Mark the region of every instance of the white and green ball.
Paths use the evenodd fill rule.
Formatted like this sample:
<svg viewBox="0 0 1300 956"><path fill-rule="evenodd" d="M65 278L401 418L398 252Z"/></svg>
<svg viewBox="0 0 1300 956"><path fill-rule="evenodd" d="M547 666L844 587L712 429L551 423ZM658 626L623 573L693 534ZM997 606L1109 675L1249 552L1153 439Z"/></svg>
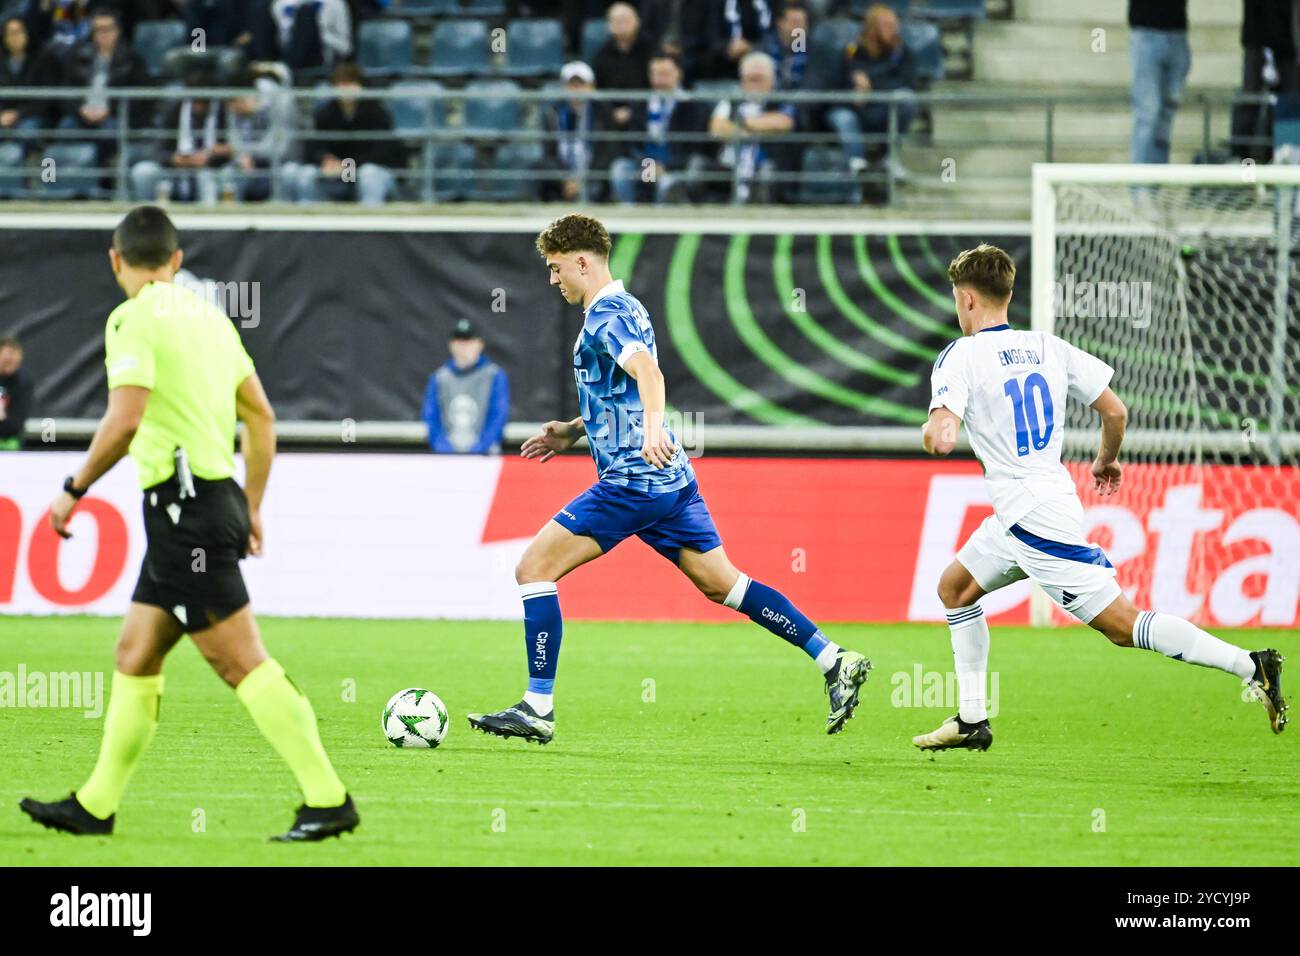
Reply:
<svg viewBox="0 0 1300 956"><path fill-rule="evenodd" d="M410 748L436 748L445 739L449 726L448 713L442 701L430 690L419 688L409 688L398 692L387 702L382 715L382 728L385 736L395 747Z"/></svg>

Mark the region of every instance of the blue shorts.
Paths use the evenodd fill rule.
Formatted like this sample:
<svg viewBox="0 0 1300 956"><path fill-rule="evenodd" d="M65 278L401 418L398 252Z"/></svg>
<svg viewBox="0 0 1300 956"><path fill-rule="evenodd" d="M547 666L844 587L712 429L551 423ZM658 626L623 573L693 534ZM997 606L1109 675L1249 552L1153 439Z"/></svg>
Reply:
<svg viewBox="0 0 1300 956"><path fill-rule="evenodd" d="M680 549L684 547L705 553L723 544L695 481L676 491L651 494L599 481L554 515L554 520L573 533L593 537L606 554L626 538L634 534L674 564L679 563Z"/></svg>

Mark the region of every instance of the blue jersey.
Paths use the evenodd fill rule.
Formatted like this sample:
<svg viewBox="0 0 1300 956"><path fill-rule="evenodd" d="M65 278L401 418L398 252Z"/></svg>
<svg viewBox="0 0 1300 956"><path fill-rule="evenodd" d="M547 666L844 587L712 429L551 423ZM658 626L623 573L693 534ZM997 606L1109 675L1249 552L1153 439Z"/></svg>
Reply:
<svg viewBox="0 0 1300 956"><path fill-rule="evenodd" d="M636 382L622 366L636 352L647 352L658 360L654 332L644 306L633 296L624 291L622 281L615 281L600 291L587 310L582 331L575 342L573 362L581 414L600 481L654 494L678 491L694 480L694 473L684 450L679 447L669 465L659 470L641 458L643 411ZM669 432L674 444L678 438Z"/></svg>

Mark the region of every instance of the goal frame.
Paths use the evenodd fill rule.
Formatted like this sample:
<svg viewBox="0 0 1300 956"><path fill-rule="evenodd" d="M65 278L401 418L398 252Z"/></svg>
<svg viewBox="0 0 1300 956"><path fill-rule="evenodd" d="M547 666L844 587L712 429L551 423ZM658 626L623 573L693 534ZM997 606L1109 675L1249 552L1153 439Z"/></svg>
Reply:
<svg viewBox="0 0 1300 956"><path fill-rule="evenodd" d="M1098 185L1152 186L1170 185L1193 186L1276 187L1280 200L1272 234L1275 244L1272 342L1270 353L1270 374L1274 390L1270 420L1270 457L1276 464L1285 446L1292 451L1300 442L1300 436L1282 434L1281 426L1286 378L1286 331L1296 193L1300 188L1300 165L1260 165L1247 160L1232 164L1072 164L1036 163L1032 165L1031 226L1031 329L1053 333L1055 326L1055 287L1057 252L1056 185L1067 183ZM1039 586L1031 587L1030 620L1033 627L1050 627L1052 602ZM1142 435L1131 435L1125 444L1141 443Z"/></svg>

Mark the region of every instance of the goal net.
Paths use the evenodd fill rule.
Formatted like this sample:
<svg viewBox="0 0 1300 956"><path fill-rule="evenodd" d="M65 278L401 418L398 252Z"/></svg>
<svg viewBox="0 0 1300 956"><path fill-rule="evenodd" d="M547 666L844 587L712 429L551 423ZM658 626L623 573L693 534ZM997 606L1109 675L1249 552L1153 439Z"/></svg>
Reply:
<svg viewBox="0 0 1300 956"><path fill-rule="evenodd" d="M1116 369L1112 386L1129 408L1124 487L1117 498L1100 499L1091 490L1089 465L1098 445L1098 420L1092 411L1072 402L1065 416L1065 458L1080 488L1094 536L1119 569L1121 585L1140 605L1219 625L1293 623L1300 594L1300 470L1300 269L1294 259L1300 234L1300 167L1072 165L1038 164L1033 175L1032 323L1102 358ZM1038 595L1031 616L1039 624L1056 615Z"/></svg>

